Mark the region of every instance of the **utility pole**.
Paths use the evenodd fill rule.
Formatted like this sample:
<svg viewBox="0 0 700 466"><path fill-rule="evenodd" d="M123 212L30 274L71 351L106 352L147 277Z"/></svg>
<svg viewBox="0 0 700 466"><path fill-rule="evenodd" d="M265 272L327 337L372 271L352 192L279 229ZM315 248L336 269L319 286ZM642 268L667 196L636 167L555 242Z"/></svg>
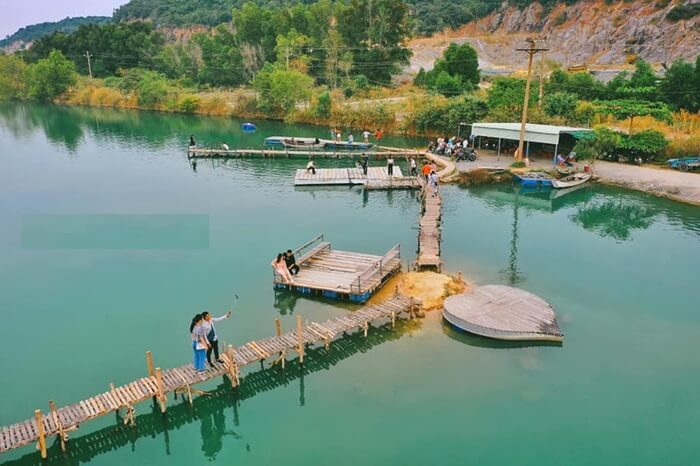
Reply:
<svg viewBox="0 0 700 466"><path fill-rule="evenodd" d="M535 53L547 51L549 49L541 48L537 48L535 39L526 39L530 46L526 49L516 49L516 51L528 52L528 71L526 83L525 95L521 123L519 142L519 146L515 155L515 161L518 162L523 158L524 140L528 109L530 89L532 73L532 67L533 57ZM524 158L525 165L529 164L528 154L526 154Z"/></svg>
<svg viewBox="0 0 700 466"><path fill-rule="evenodd" d="M89 74L90 79L92 79L93 78L91 68L91 61L90 61L92 56L90 55L89 51L86 51L86 52L84 55L87 59Z"/></svg>
<svg viewBox="0 0 700 466"><path fill-rule="evenodd" d="M543 84L544 64L545 54L546 53L542 52L539 63L539 88L538 103L538 107L541 108L543 101Z"/></svg>

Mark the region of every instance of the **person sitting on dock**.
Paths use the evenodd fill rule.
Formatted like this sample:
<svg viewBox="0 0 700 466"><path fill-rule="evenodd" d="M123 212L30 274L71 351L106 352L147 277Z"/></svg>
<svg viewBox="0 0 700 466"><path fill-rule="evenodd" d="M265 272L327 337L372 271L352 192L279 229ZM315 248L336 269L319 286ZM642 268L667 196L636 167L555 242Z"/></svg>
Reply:
<svg viewBox="0 0 700 466"><path fill-rule="evenodd" d="M226 151L230 150L229 149L229 147L226 143L222 142L221 145L221 149L225 150Z"/></svg>
<svg viewBox="0 0 700 466"><path fill-rule="evenodd" d="M279 253L276 258L272 261L271 265L273 268L276 274L280 275L286 284L294 284L291 274L285 262L283 253Z"/></svg>
<svg viewBox="0 0 700 466"><path fill-rule="evenodd" d="M411 176L417 176L418 174L417 169L417 165L415 159L416 158L411 157L410 162L410 172Z"/></svg>
<svg viewBox="0 0 700 466"><path fill-rule="evenodd" d="M190 330L192 341L192 346L194 353L193 365L195 370L199 372L206 371L205 361L206 359L206 351L210 345L206 337L206 333L202 326L203 318L203 314L196 314L192 320L190 326Z"/></svg>
<svg viewBox="0 0 700 466"><path fill-rule="evenodd" d="M342 135L341 131L336 131L336 141L339 142L342 140Z"/></svg>
<svg viewBox="0 0 700 466"><path fill-rule="evenodd" d="M387 171L389 176L393 176L393 174L394 160L392 156L389 156L387 159Z"/></svg>
<svg viewBox="0 0 700 466"><path fill-rule="evenodd" d="M284 255L286 265L289 271L292 275L296 275L299 273L300 267L296 264L296 260L292 250L288 249Z"/></svg>
<svg viewBox="0 0 700 466"><path fill-rule="evenodd" d="M219 322L229 318L233 311L229 311L221 317L214 318L208 311L204 311L201 325L203 328L202 332L206 332L206 336L209 346L206 352L206 358L209 365L213 366L211 358L212 350L214 353L216 362L220 363L224 362L219 358L218 338L214 324L215 322Z"/></svg>
<svg viewBox="0 0 700 466"><path fill-rule="evenodd" d="M310 172L314 175L316 174L316 170L314 161L313 160L309 160L308 164L307 162L306 171L307 173Z"/></svg>
<svg viewBox="0 0 700 466"><path fill-rule="evenodd" d="M363 172L363 173L366 177L368 170L368 157L366 153L363 153L361 157L361 161L360 161Z"/></svg>
<svg viewBox="0 0 700 466"><path fill-rule="evenodd" d="M353 144L354 142L354 137L352 133L349 133L347 140L347 141L349 144Z"/></svg>

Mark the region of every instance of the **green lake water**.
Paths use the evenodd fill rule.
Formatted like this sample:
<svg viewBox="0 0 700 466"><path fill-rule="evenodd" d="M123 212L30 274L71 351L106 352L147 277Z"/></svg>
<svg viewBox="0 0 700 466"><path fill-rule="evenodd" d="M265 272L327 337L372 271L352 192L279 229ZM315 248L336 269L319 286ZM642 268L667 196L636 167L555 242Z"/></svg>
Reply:
<svg viewBox="0 0 700 466"><path fill-rule="evenodd" d="M113 416L93 421L72 434L67 457L55 446L48 452L54 464L197 464L296 465L319 464L666 465L691 465L700 462L700 308L697 297L700 250L700 209L628 191L594 185L552 200L552 193L524 193L509 185L468 188L444 186L443 253L445 268L479 284L514 284L541 296L554 305L566 340L562 346L501 343L454 331L434 312L424 320L337 341L328 353L312 349L303 371L292 362L285 373L251 366L237 395L216 382L206 386L220 395L198 398L193 407L172 399L165 420L147 403L138 406L136 428L117 427ZM49 398L65 405L146 374L145 351L152 350L157 366L172 367L192 360L187 326L193 314L207 308L217 315L233 305L235 317L217 326L222 339L237 344L272 334L275 317L291 330L297 316L316 321L345 313L350 307L272 291L270 261L275 253L323 233L337 248L380 254L400 242L404 259L414 259L419 202L412 192L362 192L360 188L294 189L293 172L304 160L260 160L200 161L195 172L184 155L187 138L193 132L200 143L259 148L264 136L292 134L325 137L328 129L257 121L259 132L246 136L236 120L105 110L4 104L0 109L0 306L3 323L1 426L30 417L36 407L46 411ZM0 456L0 462L16 465L38 464L38 455L29 447ZM423 141L386 137L386 144L416 147ZM350 160L320 160L319 166L349 166Z"/></svg>

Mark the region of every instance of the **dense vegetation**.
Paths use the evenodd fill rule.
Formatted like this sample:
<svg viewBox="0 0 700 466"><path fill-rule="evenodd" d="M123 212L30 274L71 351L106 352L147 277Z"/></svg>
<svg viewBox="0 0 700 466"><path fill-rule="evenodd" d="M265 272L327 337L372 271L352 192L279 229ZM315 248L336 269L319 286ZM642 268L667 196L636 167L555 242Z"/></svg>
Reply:
<svg viewBox="0 0 700 466"><path fill-rule="evenodd" d="M114 21L131 21L148 20L157 25L174 26L188 26L196 24L215 26L231 19L231 12L234 7L239 7L244 2L236 0L132 0L117 9L114 14Z"/></svg>
<svg viewBox="0 0 700 466"><path fill-rule="evenodd" d="M81 26L91 24L104 24L113 20L109 17L99 16L90 16L86 17L69 17L56 22L45 22L36 24L21 28L13 34L0 41L0 49L18 41L22 41L26 43L31 42L39 38L56 32L71 33L75 31Z"/></svg>

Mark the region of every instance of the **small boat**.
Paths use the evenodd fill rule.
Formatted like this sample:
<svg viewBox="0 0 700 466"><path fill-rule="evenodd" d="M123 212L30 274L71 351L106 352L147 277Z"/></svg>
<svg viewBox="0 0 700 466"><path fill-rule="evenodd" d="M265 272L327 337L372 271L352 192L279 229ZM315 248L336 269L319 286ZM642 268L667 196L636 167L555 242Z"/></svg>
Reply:
<svg viewBox="0 0 700 466"><path fill-rule="evenodd" d="M541 172L525 172L523 173L518 173L514 174L515 179L519 181L522 186L529 187L552 187L553 177L547 173Z"/></svg>
<svg viewBox="0 0 700 466"><path fill-rule="evenodd" d="M551 180L552 187L558 189L569 188L580 185L587 182L591 178L592 174L584 172L579 172L558 180L556 179Z"/></svg>
<svg viewBox="0 0 700 466"><path fill-rule="evenodd" d="M250 122L246 122L242 124L241 123L241 127L244 132L248 133L252 133L256 131L257 129L256 125Z"/></svg>
<svg viewBox="0 0 700 466"><path fill-rule="evenodd" d="M309 147L320 148L325 147L324 141L317 138L303 137L272 136L272 137L265 138L264 143L267 145L290 147Z"/></svg>
<svg viewBox="0 0 700 466"><path fill-rule="evenodd" d="M366 150L372 147L374 145L371 143L357 142L339 141L335 141L322 139L321 142L324 143L324 147L330 149L353 150Z"/></svg>

